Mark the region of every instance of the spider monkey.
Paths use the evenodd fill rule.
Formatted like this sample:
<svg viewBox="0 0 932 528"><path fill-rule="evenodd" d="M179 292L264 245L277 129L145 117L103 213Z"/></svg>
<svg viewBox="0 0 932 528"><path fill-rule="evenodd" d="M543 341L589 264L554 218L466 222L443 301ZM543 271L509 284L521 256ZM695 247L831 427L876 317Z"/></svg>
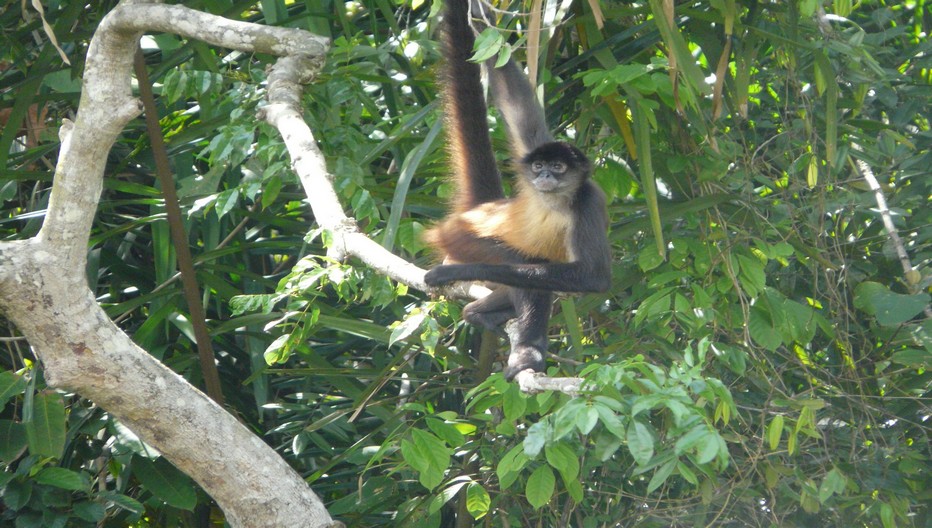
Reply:
<svg viewBox="0 0 932 528"><path fill-rule="evenodd" d="M456 192L449 216L426 233L425 240L444 256L444 263L430 270L425 277L427 285L438 286L457 281L488 281L497 285L491 294L464 307L464 318L468 323L494 330L511 318L517 318L512 346L504 372L509 381L522 370L544 371L548 324L554 292L604 292L610 287L611 255L606 233L608 225L604 192L590 179L592 164L581 150L563 141L556 141L546 127L543 110L537 102L529 81L512 59L499 69L486 61L491 96L504 122L510 140L516 175L514 196L506 198L491 144L479 65L469 61L476 40L470 21L470 0L446 0L443 52L447 62L442 83L449 148ZM485 17L476 23L481 27L490 20ZM483 7L474 1L473 8L477 10Z"/></svg>

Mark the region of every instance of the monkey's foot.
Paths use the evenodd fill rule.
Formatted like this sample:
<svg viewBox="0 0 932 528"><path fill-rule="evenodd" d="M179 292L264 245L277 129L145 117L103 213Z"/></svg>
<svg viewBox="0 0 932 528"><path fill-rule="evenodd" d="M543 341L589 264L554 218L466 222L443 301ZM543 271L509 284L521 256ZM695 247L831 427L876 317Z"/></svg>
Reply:
<svg viewBox="0 0 932 528"><path fill-rule="evenodd" d="M523 371L527 370L535 372L544 372L546 367L543 352L533 347L525 345L518 345L513 347L509 355L507 363L503 371L506 380L510 381L514 379L517 374Z"/></svg>

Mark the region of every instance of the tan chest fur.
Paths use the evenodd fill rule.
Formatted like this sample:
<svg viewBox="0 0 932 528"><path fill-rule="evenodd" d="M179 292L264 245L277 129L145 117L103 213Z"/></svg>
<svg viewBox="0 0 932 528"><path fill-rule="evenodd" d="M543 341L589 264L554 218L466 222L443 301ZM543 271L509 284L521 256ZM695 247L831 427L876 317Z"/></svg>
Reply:
<svg viewBox="0 0 932 528"><path fill-rule="evenodd" d="M482 237L499 239L528 257L545 259L557 262L566 262L573 259L568 244L568 233L571 226L571 216L568 211L548 206L537 201L519 198L509 202L504 201L487 203L463 214L463 218L470 224L476 234Z"/></svg>

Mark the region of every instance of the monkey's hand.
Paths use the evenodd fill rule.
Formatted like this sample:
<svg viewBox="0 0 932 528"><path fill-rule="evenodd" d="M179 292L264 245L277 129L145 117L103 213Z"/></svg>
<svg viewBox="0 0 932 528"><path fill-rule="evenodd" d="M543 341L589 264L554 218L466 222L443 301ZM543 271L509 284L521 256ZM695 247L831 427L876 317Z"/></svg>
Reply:
<svg viewBox="0 0 932 528"><path fill-rule="evenodd" d="M454 264L442 265L435 267L427 272L425 276L425 281L428 286L439 286L460 280L466 280L461 277L461 268L464 268L465 266Z"/></svg>

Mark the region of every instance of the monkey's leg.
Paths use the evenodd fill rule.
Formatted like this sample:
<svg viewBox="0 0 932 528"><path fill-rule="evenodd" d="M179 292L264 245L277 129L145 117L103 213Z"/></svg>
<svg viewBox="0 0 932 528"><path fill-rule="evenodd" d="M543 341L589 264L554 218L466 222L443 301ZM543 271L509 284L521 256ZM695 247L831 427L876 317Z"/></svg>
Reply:
<svg viewBox="0 0 932 528"><path fill-rule="evenodd" d="M511 288L512 299L517 315L513 331L509 332L511 344L511 349L506 366L503 371L506 379L511 380L520 372L524 370L531 370L537 372L544 372L546 367L545 356L547 348L547 334L553 297L552 292L540 290L527 290Z"/></svg>
<svg viewBox="0 0 932 528"><path fill-rule="evenodd" d="M465 307L463 311L463 318L470 324L481 327L494 332L501 332L500 327L508 320L516 317L516 313L512 298L511 288L503 286L498 286L490 294L483 298L469 303Z"/></svg>

